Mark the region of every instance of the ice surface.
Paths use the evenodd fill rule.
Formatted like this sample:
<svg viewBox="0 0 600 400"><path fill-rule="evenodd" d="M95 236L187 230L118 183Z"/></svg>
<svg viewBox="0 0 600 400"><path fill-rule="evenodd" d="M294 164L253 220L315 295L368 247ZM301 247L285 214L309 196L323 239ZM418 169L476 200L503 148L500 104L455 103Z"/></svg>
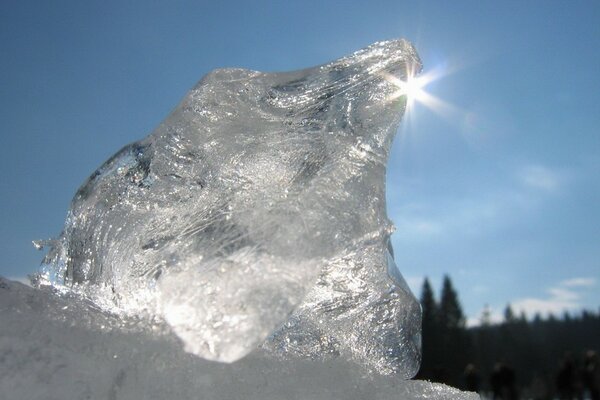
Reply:
<svg viewBox="0 0 600 400"><path fill-rule="evenodd" d="M207 361L183 351L177 338L159 328L128 318L111 315L90 304L36 289L0 278L0 399L52 400L75 399L129 399L286 400L368 400L387 399L420 400L428 399L478 400L478 395L471 393L465 393L443 385L419 381L405 381L394 376L366 375L354 363L345 361L342 357L331 360L290 359L283 361L271 358L269 354L257 351L240 361L230 364Z"/></svg>
<svg viewBox="0 0 600 400"><path fill-rule="evenodd" d="M206 359L230 362L238 360L262 344L263 351L279 357L335 358L341 355L379 372L413 376L419 365L420 309L393 262L389 240L393 227L386 215L385 192L385 167L390 146L406 104L406 96L397 96L399 88L389 76L405 81L410 73L421 69L414 47L402 39L377 43L346 57L318 67L287 73L264 73L240 69L216 69L201 80L151 136L123 148L93 173L74 196L62 235L51 243L46 278L84 294L100 307L125 315L145 314L166 321L183 342L185 349Z"/></svg>

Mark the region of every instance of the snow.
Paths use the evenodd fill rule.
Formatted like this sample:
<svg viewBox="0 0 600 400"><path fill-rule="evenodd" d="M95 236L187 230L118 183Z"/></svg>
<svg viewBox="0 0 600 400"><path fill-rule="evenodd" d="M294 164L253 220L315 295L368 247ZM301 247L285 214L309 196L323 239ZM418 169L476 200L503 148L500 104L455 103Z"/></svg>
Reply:
<svg viewBox="0 0 600 400"><path fill-rule="evenodd" d="M73 399L158 399L297 400L434 399L475 400L480 398L476 394L462 392L444 385L420 381L406 381L397 377L367 373L355 363L339 357L331 360L310 360L305 358L281 360L257 349L241 361L228 364L205 360L184 351L177 337L168 331L167 327L141 320L112 315L72 295L56 294L50 288L36 289L0 278L0 399L56 400Z"/></svg>

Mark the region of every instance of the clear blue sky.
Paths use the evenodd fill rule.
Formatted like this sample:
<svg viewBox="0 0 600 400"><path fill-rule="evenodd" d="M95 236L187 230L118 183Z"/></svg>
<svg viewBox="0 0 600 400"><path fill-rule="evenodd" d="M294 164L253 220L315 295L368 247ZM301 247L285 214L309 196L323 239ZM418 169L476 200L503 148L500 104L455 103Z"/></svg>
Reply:
<svg viewBox="0 0 600 400"><path fill-rule="evenodd" d="M347 1L245 2L163 1L5 1L0 2L0 130L1 134L0 275L18 277L34 271L43 255L32 248L30 240L55 236L60 232L70 199L87 176L119 148L150 133L196 81L213 68L233 66L268 71L291 70L323 63L379 40L404 37L415 43L426 68L446 73L427 87L428 92L443 100L447 106L432 109L417 103L395 141L388 172L389 215L398 227L393 239L398 265L410 284L419 291L423 276L429 276L438 289L444 272L451 275L468 316L476 318L485 303L499 313L508 302L528 311L598 309L600 301L600 3L592 1L485 2L477 1Z"/></svg>

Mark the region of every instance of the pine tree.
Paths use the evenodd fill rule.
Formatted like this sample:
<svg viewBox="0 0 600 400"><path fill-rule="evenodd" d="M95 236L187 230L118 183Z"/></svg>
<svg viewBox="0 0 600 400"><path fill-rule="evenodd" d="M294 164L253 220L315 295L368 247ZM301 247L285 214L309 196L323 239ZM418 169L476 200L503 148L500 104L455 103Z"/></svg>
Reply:
<svg viewBox="0 0 600 400"><path fill-rule="evenodd" d="M439 317L442 327L448 329L465 328L465 318L461 306L459 302L457 293L453 286L449 276L445 275L443 281L440 305L440 313Z"/></svg>
<svg viewBox="0 0 600 400"><path fill-rule="evenodd" d="M519 318L521 323L523 324L527 324L527 320L528 321L526 313L522 310Z"/></svg>
<svg viewBox="0 0 600 400"><path fill-rule="evenodd" d="M509 324L515 323L516 321L517 320L515 315L509 302L506 307L504 311L504 323Z"/></svg>
<svg viewBox="0 0 600 400"><path fill-rule="evenodd" d="M422 311L423 329L430 328L435 328L438 316L438 306L436 303L434 293L428 278L425 278L422 288L420 303L421 303Z"/></svg>
<svg viewBox="0 0 600 400"><path fill-rule="evenodd" d="M439 347L440 349L438 326L438 305L435 300L435 294L427 277L423 283L420 302L422 310L422 357L421 368L418 377L421 379L432 379L435 368L439 362Z"/></svg>
<svg viewBox="0 0 600 400"><path fill-rule="evenodd" d="M456 292L448 275L445 275L443 281L439 309L438 323L441 347L440 354L442 362L442 366L445 371L446 378L443 382L455 386L459 385L462 377L462 372L467 364L473 360L469 360L469 340L465 330L465 318Z"/></svg>
<svg viewBox="0 0 600 400"><path fill-rule="evenodd" d="M491 326L492 322L491 318L491 310L489 305L485 304L484 308L482 311L480 319L480 325L483 327L487 327Z"/></svg>

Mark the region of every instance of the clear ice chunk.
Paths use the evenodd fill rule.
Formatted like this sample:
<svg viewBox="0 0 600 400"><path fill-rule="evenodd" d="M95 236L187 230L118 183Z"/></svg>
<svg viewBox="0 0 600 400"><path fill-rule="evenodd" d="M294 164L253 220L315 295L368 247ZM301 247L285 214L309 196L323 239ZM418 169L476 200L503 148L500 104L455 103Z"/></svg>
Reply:
<svg viewBox="0 0 600 400"><path fill-rule="evenodd" d="M205 76L151 135L122 149L95 171L74 195L62 235L52 243L47 259L47 274L55 284L71 287L89 296L97 305L125 314L145 313L165 320L182 340L186 350L207 359L228 362L238 360L262 344L265 351L283 356L332 357L343 354L377 371L412 376L419 366L420 308L394 264L389 239L393 227L386 215L385 192L385 168L390 146L406 104L406 96L399 96L396 82L421 69L417 53L406 40L380 42L325 65L294 72L266 73L241 69L218 69Z"/></svg>

